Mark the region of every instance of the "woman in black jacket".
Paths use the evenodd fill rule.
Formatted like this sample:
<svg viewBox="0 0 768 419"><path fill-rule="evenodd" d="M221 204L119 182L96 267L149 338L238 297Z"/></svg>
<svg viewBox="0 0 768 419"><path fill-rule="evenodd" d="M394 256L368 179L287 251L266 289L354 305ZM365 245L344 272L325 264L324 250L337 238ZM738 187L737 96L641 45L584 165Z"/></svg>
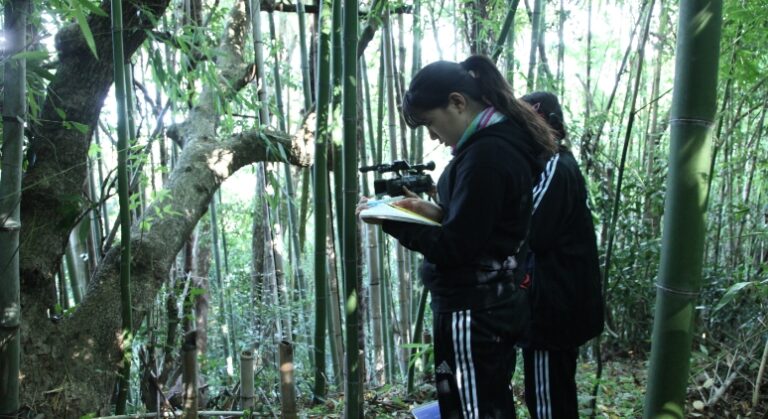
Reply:
<svg viewBox="0 0 768 419"><path fill-rule="evenodd" d="M575 376L579 346L603 332L603 300L595 231L589 206L586 183L572 154L563 144L559 150L548 162L534 190L534 209L529 236L530 248L527 267L531 275L530 302L532 311L530 333L523 351L525 379L525 399L532 419L579 419ZM564 142L566 137L562 110L556 95L546 92L535 92L522 97L555 131L557 139Z"/></svg>
<svg viewBox="0 0 768 419"><path fill-rule="evenodd" d="M555 148L552 132L529 107L516 100L509 86L491 61L485 56L473 56L460 63L441 61L428 65L417 73L403 98L403 115L409 127L426 126L431 137L452 148L454 156L438 181L438 205L413 197L404 199L397 204L440 222L440 227L391 221L383 221L383 230L398 239L403 246L425 255L421 273L423 283L430 290L432 299L436 384L442 418L508 418L516 416L510 384L515 364L515 346L528 325L529 310L526 292L520 288L522 273L518 266L530 223L532 203L532 186L546 160ZM363 199L357 210L367 208Z"/></svg>

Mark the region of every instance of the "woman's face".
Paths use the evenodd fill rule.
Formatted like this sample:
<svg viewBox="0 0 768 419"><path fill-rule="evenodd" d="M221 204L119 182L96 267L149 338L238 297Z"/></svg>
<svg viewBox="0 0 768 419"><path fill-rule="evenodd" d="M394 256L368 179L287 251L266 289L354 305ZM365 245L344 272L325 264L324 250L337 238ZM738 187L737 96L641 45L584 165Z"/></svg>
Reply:
<svg viewBox="0 0 768 419"><path fill-rule="evenodd" d="M451 93L449 97L449 102L447 106L421 112L419 118L425 121L425 126L433 140L437 140L444 145L449 146L455 146L474 117L468 106L469 104L464 96L459 93Z"/></svg>

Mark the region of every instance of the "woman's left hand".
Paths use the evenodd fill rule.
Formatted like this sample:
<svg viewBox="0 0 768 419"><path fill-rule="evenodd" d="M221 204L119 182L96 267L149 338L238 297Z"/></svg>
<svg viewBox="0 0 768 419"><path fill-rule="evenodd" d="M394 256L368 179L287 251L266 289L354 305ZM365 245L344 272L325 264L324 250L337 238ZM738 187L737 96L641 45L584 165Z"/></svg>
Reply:
<svg viewBox="0 0 768 419"><path fill-rule="evenodd" d="M380 225L383 221L379 219L370 219L372 218L364 219L360 218L360 212L371 207L367 203L370 198L366 197L361 197L361 198L356 207L355 212L355 216L365 222L371 224Z"/></svg>

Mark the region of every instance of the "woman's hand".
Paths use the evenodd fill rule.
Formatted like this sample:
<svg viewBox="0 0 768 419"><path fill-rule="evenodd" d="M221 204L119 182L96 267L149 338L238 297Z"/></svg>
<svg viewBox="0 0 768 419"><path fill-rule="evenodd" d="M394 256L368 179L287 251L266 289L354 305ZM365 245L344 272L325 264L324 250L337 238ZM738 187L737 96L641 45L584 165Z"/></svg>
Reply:
<svg viewBox="0 0 768 419"><path fill-rule="evenodd" d="M371 207L367 203L370 199L367 197L361 197L361 198L356 207L355 214L356 217L369 224L381 225L382 220L378 219L364 219L360 218L360 212Z"/></svg>
<svg viewBox="0 0 768 419"><path fill-rule="evenodd" d="M394 205L403 208L423 216L439 223L443 217L442 209L437 205L428 201L421 199L416 194L404 187L403 189L405 193L406 198L405 198L392 204Z"/></svg>

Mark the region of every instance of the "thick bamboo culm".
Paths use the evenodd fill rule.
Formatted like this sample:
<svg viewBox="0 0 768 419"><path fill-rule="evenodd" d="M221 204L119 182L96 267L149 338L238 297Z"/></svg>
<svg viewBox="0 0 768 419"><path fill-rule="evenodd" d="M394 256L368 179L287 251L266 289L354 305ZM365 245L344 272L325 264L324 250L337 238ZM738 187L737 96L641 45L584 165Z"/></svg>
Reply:
<svg viewBox="0 0 768 419"><path fill-rule="evenodd" d="M240 359L240 371L241 393L240 397L241 401L241 408L244 410L249 410L253 408L254 404L254 363L253 352L250 350L245 350L241 352Z"/></svg>
<svg viewBox="0 0 768 419"><path fill-rule="evenodd" d="M197 352L196 343L196 338L197 332L193 330L185 335L184 343L182 349L182 358L183 368L182 372L183 392L183 413L182 417L185 419L194 419L199 416L198 405L197 371L196 356Z"/></svg>
<svg viewBox="0 0 768 419"><path fill-rule="evenodd" d="M281 417L284 419L290 419L297 418L297 412L296 395L294 375L293 350L291 342L284 340L279 344L280 380L281 404L282 412Z"/></svg>

